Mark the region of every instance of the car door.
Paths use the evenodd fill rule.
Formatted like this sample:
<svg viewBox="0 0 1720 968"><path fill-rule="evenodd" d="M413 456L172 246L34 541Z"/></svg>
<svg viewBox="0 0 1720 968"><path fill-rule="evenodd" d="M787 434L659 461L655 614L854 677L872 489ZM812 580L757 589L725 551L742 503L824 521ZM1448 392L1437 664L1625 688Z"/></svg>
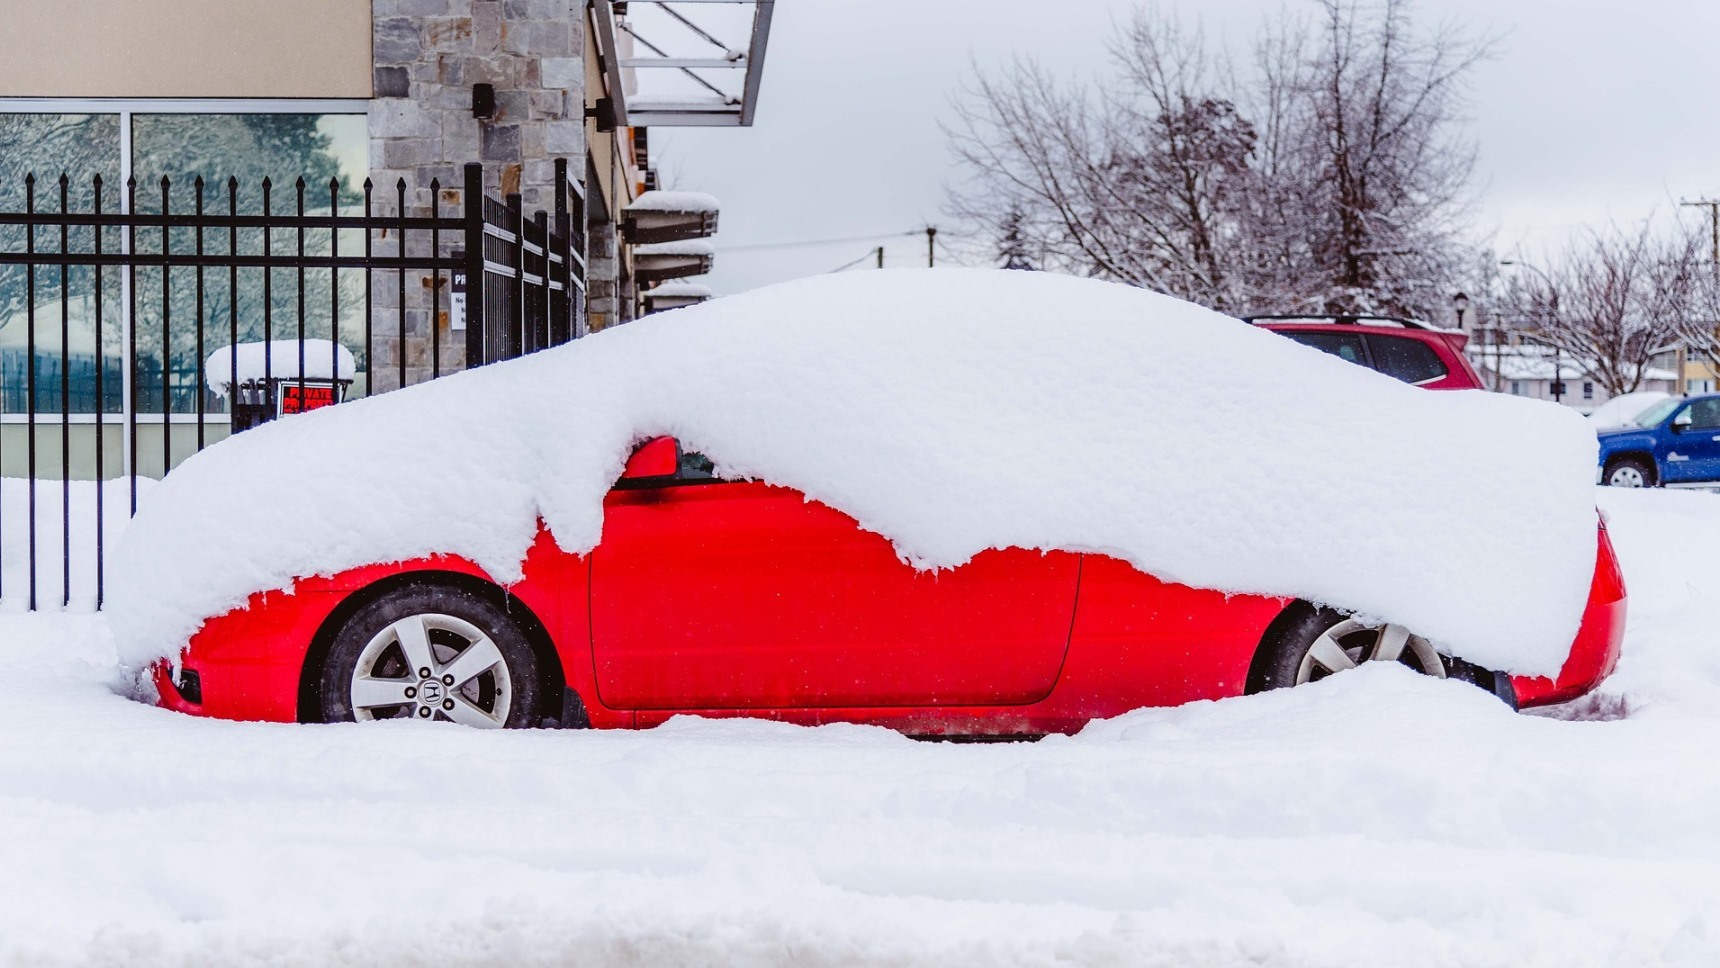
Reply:
<svg viewBox="0 0 1720 968"><path fill-rule="evenodd" d="M987 551L953 571L920 572L899 560L889 540L861 529L853 519L796 491L758 482L678 481L615 489L606 499L602 541L591 556L590 586L592 648L600 700L619 709L713 709L1023 704L1049 694L1066 653L1080 565L1079 555L1020 550Z"/></svg>
<svg viewBox="0 0 1720 968"><path fill-rule="evenodd" d="M1661 467L1664 482L1676 483L1720 480L1720 396L1694 399L1668 423L1663 438Z"/></svg>

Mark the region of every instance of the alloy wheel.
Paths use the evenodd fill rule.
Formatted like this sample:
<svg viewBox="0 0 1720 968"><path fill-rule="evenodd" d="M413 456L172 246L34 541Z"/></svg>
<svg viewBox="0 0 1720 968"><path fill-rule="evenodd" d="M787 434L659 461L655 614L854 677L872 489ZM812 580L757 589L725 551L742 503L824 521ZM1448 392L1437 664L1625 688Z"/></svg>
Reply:
<svg viewBox="0 0 1720 968"><path fill-rule="evenodd" d="M437 613L407 615L382 629L362 648L349 685L352 714L359 721L408 718L453 722L481 728L500 728L506 723L513 698L513 682L505 658L493 639L476 625L455 616Z"/></svg>
<svg viewBox="0 0 1720 968"><path fill-rule="evenodd" d="M1446 678L1446 663L1429 642L1400 625L1367 623L1354 618L1347 618L1335 624L1316 638L1302 659L1294 683L1301 685L1370 661L1398 662L1439 678Z"/></svg>

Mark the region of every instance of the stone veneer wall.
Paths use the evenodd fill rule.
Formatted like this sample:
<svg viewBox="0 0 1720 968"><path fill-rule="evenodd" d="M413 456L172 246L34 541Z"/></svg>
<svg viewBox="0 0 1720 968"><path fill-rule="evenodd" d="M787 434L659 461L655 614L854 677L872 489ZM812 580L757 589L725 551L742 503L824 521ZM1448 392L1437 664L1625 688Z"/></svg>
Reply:
<svg viewBox="0 0 1720 968"><path fill-rule="evenodd" d="M440 180L442 213L459 214L463 200L463 165L474 160L485 164L487 192L497 198L520 192L526 214L553 207L554 158L567 157L575 174L585 172L584 0L373 0L374 100L369 114L370 154L378 211L394 211L399 179L406 180L409 214L427 215L432 212L431 182ZM397 336L398 281L377 278L375 296L379 335L373 368L379 391L395 385L400 349ZM406 359L410 384L431 376L429 277L408 284ZM435 321L444 372L464 364L464 332L449 330L444 289L440 318ZM486 121L472 118L472 87L487 82L496 90L496 115ZM408 248L428 252L429 239L410 238ZM444 239L444 248L459 247L461 239Z"/></svg>

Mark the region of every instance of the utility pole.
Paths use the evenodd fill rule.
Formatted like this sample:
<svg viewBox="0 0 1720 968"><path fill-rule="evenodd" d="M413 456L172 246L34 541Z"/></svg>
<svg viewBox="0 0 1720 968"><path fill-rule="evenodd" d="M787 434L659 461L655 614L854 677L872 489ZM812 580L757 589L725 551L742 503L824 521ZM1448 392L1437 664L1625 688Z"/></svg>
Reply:
<svg viewBox="0 0 1720 968"><path fill-rule="evenodd" d="M1716 278L1716 284L1720 286L1720 200L1703 198L1693 201L1680 201L1681 207L1698 207L1708 209L1710 218L1712 234L1712 269ZM1679 339L1676 360L1677 374L1675 393L1680 396L1686 395L1686 381L1685 372L1687 352L1686 341Z"/></svg>
<svg viewBox="0 0 1720 968"><path fill-rule="evenodd" d="M927 238L928 248L928 267L935 267L935 239L937 231L935 226L928 225L925 230Z"/></svg>
<svg viewBox="0 0 1720 968"><path fill-rule="evenodd" d="M1685 201L1681 200L1680 205L1684 207L1694 207L1705 208L1709 210L1712 233L1712 262L1716 272L1720 272L1720 200L1708 199L1701 199L1693 201Z"/></svg>
<svg viewBox="0 0 1720 968"><path fill-rule="evenodd" d="M876 268L883 269L885 265L885 249L883 245L876 248Z"/></svg>

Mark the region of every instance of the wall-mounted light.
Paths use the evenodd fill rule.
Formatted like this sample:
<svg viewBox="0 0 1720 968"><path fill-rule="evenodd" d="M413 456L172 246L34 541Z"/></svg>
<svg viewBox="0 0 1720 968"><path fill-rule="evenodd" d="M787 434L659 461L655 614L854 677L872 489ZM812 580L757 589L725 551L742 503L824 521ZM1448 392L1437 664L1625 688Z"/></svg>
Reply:
<svg viewBox="0 0 1720 968"><path fill-rule="evenodd" d="M586 119L595 121L597 132L610 132L615 130L617 126L617 119L615 113L613 99L605 97L596 98L595 104L586 106L583 114Z"/></svg>
<svg viewBox="0 0 1720 968"><path fill-rule="evenodd" d="M496 108L495 90L492 84L486 83L478 83L473 85L472 94L472 114L475 119L491 119L495 116Z"/></svg>

